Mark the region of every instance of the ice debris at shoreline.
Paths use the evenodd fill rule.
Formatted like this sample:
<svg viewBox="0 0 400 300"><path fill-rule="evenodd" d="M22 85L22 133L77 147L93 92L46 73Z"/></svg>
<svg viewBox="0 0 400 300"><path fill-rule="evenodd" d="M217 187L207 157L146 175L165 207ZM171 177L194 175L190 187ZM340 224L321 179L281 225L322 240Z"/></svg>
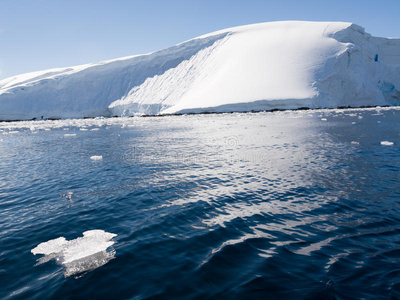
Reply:
<svg viewBox="0 0 400 300"><path fill-rule="evenodd" d="M33 255L44 254L44 256L38 260L38 265L49 261L53 259L60 265L64 267L64 276L67 277L89 271L91 271L104 265L115 257L115 250L110 248L115 242L111 239L117 236L116 234L106 232L102 230L92 230L83 232L83 237L79 237L75 239L68 241L63 237L56 238L40 244L30 251Z"/></svg>

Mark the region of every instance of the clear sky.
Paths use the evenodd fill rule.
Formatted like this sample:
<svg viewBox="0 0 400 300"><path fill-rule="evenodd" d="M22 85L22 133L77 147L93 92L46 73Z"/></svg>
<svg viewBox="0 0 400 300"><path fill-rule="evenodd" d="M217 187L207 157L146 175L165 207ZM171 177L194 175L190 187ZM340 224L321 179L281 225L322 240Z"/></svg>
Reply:
<svg viewBox="0 0 400 300"><path fill-rule="evenodd" d="M376 36L400 37L400 0L267 0L198 0L194 1L188 0L65 0L0 0L0 79L23 73L58 67L65 67L137 54L142 54L168 47L200 35L226 28L254 23L287 20L336 21L353 22L364 27L366 31Z"/></svg>

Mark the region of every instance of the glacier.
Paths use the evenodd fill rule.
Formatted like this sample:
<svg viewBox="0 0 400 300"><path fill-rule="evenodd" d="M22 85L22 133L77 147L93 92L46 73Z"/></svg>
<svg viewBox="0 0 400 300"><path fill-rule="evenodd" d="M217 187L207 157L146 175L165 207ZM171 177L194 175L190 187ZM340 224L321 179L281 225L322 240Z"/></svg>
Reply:
<svg viewBox="0 0 400 300"><path fill-rule="evenodd" d="M201 36L166 49L143 55L139 55L72 67L54 69L14 76L0 81L0 120L17 120L98 117L217 112L237 112L282 109L351 107L400 105L400 39L370 36L362 27L352 23L331 22L281 21L242 26L223 30Z"/></svg>

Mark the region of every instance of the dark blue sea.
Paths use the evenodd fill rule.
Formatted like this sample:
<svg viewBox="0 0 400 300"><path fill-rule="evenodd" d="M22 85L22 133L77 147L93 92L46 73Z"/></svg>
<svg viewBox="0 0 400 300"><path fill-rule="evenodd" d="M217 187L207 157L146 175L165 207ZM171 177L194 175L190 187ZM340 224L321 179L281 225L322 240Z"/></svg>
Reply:
<svg viewBox="0 0 400 300"><path fill-rule="evenodd" d="M0 123L0 299L400 299L400 108L371 108L363 109L297 111L153 117L94 119Z"/></svg>

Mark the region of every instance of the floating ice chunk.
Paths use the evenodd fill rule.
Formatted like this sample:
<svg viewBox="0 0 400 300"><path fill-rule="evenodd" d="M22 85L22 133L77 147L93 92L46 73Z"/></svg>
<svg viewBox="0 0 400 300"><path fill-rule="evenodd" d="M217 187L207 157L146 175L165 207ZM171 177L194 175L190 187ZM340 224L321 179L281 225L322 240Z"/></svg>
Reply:
<svg viewBox="0 0 400 300"><path fill-rule="evenodd" d="M99 128L95 128L91 129L91 131L97 131L101 129Z"/></svg>
<svg viewBox="0 0 400 300"><path fill-rule="evenodd" d="M64 134L64 137L74 137L77 135L75 134Z"/></svg>
<svg viewBox="0 0 400 300"><path fill-rule="evenodd" d="M50 254L62 252L63 248L65 247L68 242L64 237L59 237L59 238L51 240L47 242L42 243L30 251L34 254L34 255L39 254L49 255Z"/></svg>
<svg viewBox="0 0 400 300"><path fill-rule="evenodd" d="M358 145L359 145L359 142L355 141L352 141L351 144Z"/></svg>
<svg viewBox="0 0 400 300"><path fill-rule="evenodd" d="M88 129L84 128L80 128L80 131L88 131Z"/></svg>
<svg viewBox="0 0 400 300"><path fill-rule="evenodd" d="M42 254L46 255L39 260L39 264L55 259L57 263L61 265L65 268L64 275L66 277L84 272L93 270L104 265L109 261L115 257L115 250L109 248L115 243L111 239L118 235L100 230L91 230L83 233L83 237L81 237L68 241L63 236L40 244L30 251L33 255Z"/></svg>
<svg viewBox="0 0 400 300"><path fill-rule="evenodd" d="M393 142L387 141L381 141L380 143L381 145L390 146L394 144Z"/></svg>
<svg viewBox="0 0 400 300"><path fill-rule="evenodd" d="M327 121L327 119L325 118L320 119L323 121Z"/></svg>
<svg viewBox="0 0 400 300"><path fill-rule="evenodd" d="M104 158L101 156L91 156L90 159L93 160L101 160Z"/></svg>
<svg viewBox="0 0 400 300"><path fill-rule="evenodd" d="M68 193L66 194L60 194L60 196L65 198L69 200L73 200L72 199L74 192L72 191L68 191Z"/></svg>

